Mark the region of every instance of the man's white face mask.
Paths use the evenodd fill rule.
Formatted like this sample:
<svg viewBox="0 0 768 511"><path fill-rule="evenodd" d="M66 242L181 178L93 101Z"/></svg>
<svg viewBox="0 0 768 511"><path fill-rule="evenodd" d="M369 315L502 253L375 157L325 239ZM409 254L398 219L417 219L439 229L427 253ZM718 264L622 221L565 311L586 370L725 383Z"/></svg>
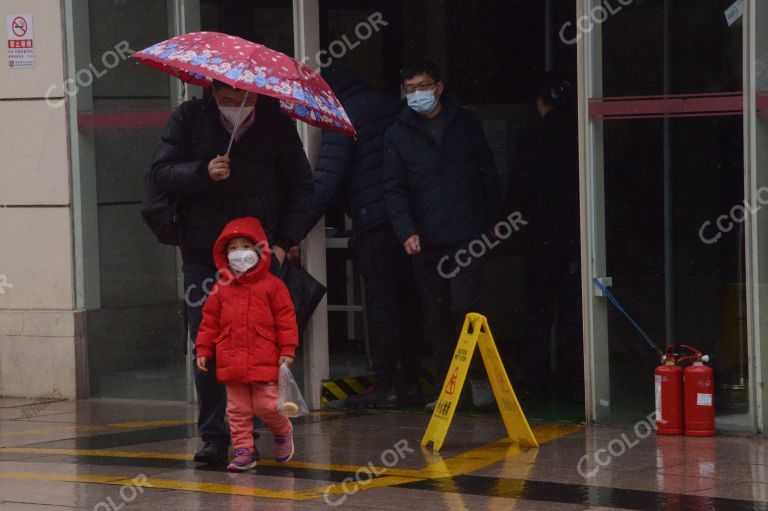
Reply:
<svg viewBox="0 0 768 511"><path fill-rule="evenodd" d="M242 108L242 112L240 114L241 107L237 106L218 106L219 110L224 118L232 124L233 126L242 124L251 114L254 110L255 106L246 106ZM239 122L238 119L238 114L239 116Z"/></svg>

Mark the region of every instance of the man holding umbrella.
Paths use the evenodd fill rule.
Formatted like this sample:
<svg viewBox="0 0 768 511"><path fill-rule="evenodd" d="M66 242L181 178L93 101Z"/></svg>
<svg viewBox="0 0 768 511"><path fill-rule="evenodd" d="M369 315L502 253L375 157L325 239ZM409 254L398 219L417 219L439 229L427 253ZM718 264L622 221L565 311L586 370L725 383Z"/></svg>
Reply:
<svg viewBox="0 0 768 511"><path fill-rule="evenodd" d="M212 257L213 246L218 235L229 221L239 217L252 216L261 219L279 266L284 260L287 249L300 243L312 192L311 170L293 122L281 113L275 99L250 93L241 114L243 120L233 133L240 107L246 92L215 82L209 99L188 101L176 110L164 130L150 172L159 188L177 198L187 315L191 338L196 338L206 294L214 286L216 269ZM226 398L224 387L217 383L214 366L207 372L195 371L195 383L199 407L198 427L205 445L195 456L195 461L209 463L226 462L230 436L224 421ZM229 155L224 155L231 134L235 139Z"/></svg>
<svg viewBox="0 0 768 511"><path fill-rule="evenodd" d="M182 254L188 324L192 340L196 337L206 296L215 282L216 268L212 259L213 246L219 233L231 219L250 216L260 219L274 252L273 271L281 266L289 248L299 244L304 234L313 188L311 169L291 117L313 125L354 135L355 131L338 100L321 77L305 65L281 53L240 38L214 32L198 32L180 35L131 55L141 63L169 73L189 83L213 88L207 99L188 101L175 110L164 130L148 176L152 185L175 200L175 218L178 224L178 241ZM198 428L206 445L195 455L196 462L223 463L227 458L229 433L224 422L226 395L212 367L208 372L196 372L195 381L199 406Z"/></svg>

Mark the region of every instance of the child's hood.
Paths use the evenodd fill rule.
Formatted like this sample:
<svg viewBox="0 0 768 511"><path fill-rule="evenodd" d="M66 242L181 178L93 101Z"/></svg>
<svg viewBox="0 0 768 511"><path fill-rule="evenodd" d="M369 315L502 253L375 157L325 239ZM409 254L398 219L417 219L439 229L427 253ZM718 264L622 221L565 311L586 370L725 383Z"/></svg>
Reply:
<svg viewBox="0 0 768 511"><path fill-rule="evenodd" d="M216 266L221 273L230 276L232 275L229 265L227 245L231 239L239 237L247 237L253 240L259 248L259 260L255 268L241 277L249 280L261 277L270 268L271 252L267 237L259 220L252 217L246 217L233 220L226 225L216 242L213 251L213 256Z"/></svg>

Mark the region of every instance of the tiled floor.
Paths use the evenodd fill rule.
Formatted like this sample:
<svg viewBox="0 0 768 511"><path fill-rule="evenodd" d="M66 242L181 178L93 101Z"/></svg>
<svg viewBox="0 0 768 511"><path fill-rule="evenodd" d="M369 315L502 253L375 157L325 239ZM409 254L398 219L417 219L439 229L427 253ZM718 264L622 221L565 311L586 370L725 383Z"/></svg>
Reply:
<svg viewBox="0 0 768 511"><path fill-rule="evenodd" d="M501 420L491 418L457 417L440 455L418 447L429 417L420 413L328 412L301 419L295 424L296 458L284 466L271 461L271 435L264 430L258 442L264 460L254 472L233 474L217 469L196 467L190 456L199 445L194 429L195 407L181 403L93 400L80 402L0 399L0 510L51 510L88 509L96 511L139 510L312 510L337 508L347 510L588 510L768 510L768 440L720 436L713 438L658 437L643 430L608 428L585 429L577 424L532 422L542 446L538 449L522 449L503 441L505 434Z"/></svg>

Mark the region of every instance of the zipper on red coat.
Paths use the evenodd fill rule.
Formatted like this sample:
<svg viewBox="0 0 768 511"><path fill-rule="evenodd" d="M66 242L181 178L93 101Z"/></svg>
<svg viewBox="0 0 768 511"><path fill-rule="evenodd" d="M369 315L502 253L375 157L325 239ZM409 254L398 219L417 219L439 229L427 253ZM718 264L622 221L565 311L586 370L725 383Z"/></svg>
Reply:
<svg viewBox="0 0 768 511"><path fill-rule="evenodd" d="M252 350L252 346L255 341L253 334L253 328L252 324L253 320L251 312L252 311L251 304L251 298L253 291L252 287L254 283L249 283L246 287L248 298L247 300L246 317L247 345L246 360L246 378L251 370L249 364L253 355Z"/></svg>

